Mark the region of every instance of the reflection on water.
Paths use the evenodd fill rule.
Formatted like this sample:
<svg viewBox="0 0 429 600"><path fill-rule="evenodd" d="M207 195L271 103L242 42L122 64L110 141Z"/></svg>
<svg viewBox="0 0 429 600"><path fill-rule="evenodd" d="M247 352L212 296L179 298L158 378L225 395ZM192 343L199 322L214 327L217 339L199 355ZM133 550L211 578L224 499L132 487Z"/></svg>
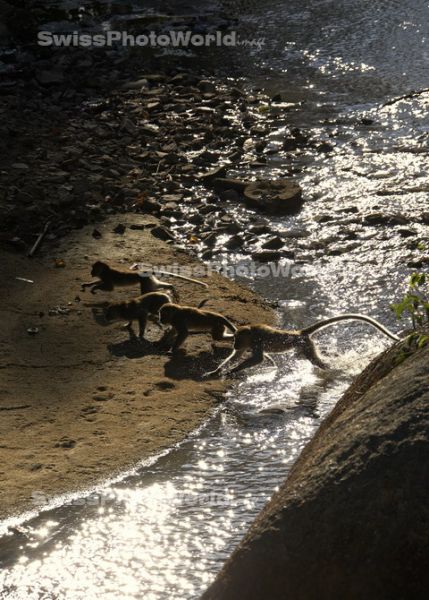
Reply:
<svg viewBox="0 0 429 600"><path fill-rule="evenodd" d="M237 386L216 418L194 439L187 442L139 474L104 490L102 495L84 505L54 509L23 525L12 544L6 536L1 556L4 566L0 578L4 599L63 598L143 598L151 600L197 598L243 535L249 524L287 472L288 468L323 416L344 388L351 373L358 371L369 355L362 359L352 352L347 358L348 374L340 380L320 377L307 362L288 359L277 373L270 367L262 369ZM277 410L261 415L260 410L274 406Z"/></svg>
<svg viewBox="0 0 429 600"><path fill-rule="evenodd" d="M282 2L275 0L263 3L243 2L241 29L266 37L264 49L249 60L249 54L236 53L235 64L245 74L252 73L280 91L303 90L310 100L301 111L287 115L300 127L312 124L311 136L329 139L335 148L329 156L309 150L296 160L307 166L300 178L307 200L301 215L287 219L273 219L272 226L287 235L291 228L307 230L308 236L287 238L303 268L300 275L291 280L265 279L253 282L256 289L267 297L279 300L284 324L299 326L319 317L347 311L368 313L398 331L387 305L393 301L415 255L415 244L427 237L427 227L421 220L422 207L428 210L429 177L427 171L429 93L384 107L378 101L416 87L428 87L427 64L428 25L426 1L342 2L313 0ZM389 342L362 324L340 325L316 335L325 359L339 371L322 375L307 362L291 356L276 357L277 371L267 365L253 371L245 381L238 382L215 418L193 438L122 483L109 486L91 502L59 507L22 524L0 540L0 560L4 567L0 575L1 598L8 599L144 598L148 600L194 600L214 577L314 431L356 373ZM272 155L265 174L279 176L290 157ZM398 216L392 225L380 227L364 217L376 214ZM282 139L285 124L280 114L277 128L272 134L273 143ZM230 207L240 219L243 209Z"/></svg>

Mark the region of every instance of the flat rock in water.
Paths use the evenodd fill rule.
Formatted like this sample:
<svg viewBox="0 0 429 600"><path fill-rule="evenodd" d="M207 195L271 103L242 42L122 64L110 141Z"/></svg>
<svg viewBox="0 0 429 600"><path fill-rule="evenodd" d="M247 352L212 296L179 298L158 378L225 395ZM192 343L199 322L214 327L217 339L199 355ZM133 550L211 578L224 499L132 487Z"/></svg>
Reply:
<svg viewBox="0 0 429 600"><path fill-rule="evenodd" d="M253 182L247 185L244 191L244 197L246 204L272 214L293 214L299 211L303 205L302 190L300 186L294 181L287 179L280 179L273 181L265 180Z"/></svg>

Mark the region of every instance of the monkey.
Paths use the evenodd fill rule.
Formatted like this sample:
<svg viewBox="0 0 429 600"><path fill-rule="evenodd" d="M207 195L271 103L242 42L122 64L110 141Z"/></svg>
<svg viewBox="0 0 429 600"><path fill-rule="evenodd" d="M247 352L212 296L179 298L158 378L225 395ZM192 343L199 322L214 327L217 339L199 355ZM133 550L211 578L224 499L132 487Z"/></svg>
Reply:
<svg viewBox="0 0 429 600"><path fill-rule="evenodd" d="M105 312L105 317L107 321L125 320L128 321L127 328L133 334L132 325L133 320L139 320L139 336L142 340L144 336L148 316L153 315L158 316L161 307L172 302L168 294L160 292L150 292L130 300L109 305Z"/></svg>
<svg viewBox="0 0 429 600"><path fill-rule="evenodd" d="M159 314L159 319L162 324L167 324L171 325L173 330L176 334L176 338L170 350L174 352L180 347L191 333L211 333L213 339L217 341L232 338L237 329L227 318L218 313L197 308L172 303L161 307ZM225 329L228 329L231 333L227 334ZM206 302L204 301L199 306Z"/></svg>
<svg viewBox="0 0 429 600"><path fill-rule="evenodd" d="M96 290L113 291L116 286L128 286L140 284L140 288L141 294L158 291L159 289L171 291L176 301L178 298L177 291L173 285L161 281L154 275L149 272L141 272L112 268L107 263L100 261L96 261L92 266L91 275L98 278L90 282L82 283L81 288L83 292L87 287L91 288L91 293L95 294ZM165 271L158 271L162 275L166 275L189 281L204 287L208 289L208 284L201 281Z"/></svg>
<svg viewBox="0 0 429 600"><path fill-rule="evenodd" d="M319 321L310 326L300 330L290 330L278 329L262 324L249 325L240 327L235 331L233 352L214 370L205 374L206 377L216 375L233 359L240 359L246 351L251 351L251 356L240 364L227 372L233 373L261 363L266 358L276 365L267 352L282 353L291 349L295 349L315 365L323 369L328 368L320 357L311 337L317 331L343 320L356 320L366 322L395 341L400 341L399 337L392 333L376 320L362 314L344 314Z"/></svg>

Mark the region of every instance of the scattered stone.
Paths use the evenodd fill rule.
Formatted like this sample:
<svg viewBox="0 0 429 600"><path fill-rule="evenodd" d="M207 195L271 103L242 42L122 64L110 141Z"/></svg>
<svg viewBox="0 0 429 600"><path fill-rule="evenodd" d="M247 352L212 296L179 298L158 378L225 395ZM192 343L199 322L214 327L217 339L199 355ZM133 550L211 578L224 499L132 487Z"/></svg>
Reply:
<svg viewBox="0 0 429 600"><path fill-rule="evenodd" d="M271 233L271 229L267 224L263 223L259 223L249 227L249 230L257 235L261 235Z"/></svg>
<svg viewBox="0 0 429 600"><path fill-rule="evenodd" d="M170 230L163 226L155 226L155 227L151 229L151 234L155 237L163 241L175 241L175 237L174 235Z"/></svg>
<svg viewBox="0 0 429 600"><path fill-rule="evenodd" d="M307 230L303 229L292 229L282 234L284 237L293 239L296 238L306 238L311 236L311 232Z"/></svg>
<svg viewBox="0 0 429 600"><path fill-rule="evenodd" d="M113 230L114 233L122 235L125 231L126 230L126 226L120 223L119 223Z"/></svg>
<svg viewBox="0 0 429 600"><path fill-rule="evenodd" d="M263 251L258 251L254 253L252 253L252 258L256 261L264 263L273 262L278 262L282 256L283 255L279 252L266 250Z"/></svg>
<svg viewBox="0 0 429 600"><path fill-rule="evenodd" d="M303 203L301 187L296 182L286 179L273 180L275 181L264 180L253 182L246 186L244 193L245 200L248 205L272 214L293 214L299 211L302 207Z"/></svg>
<svg viewBox="0 0 429 600"><path fill-rule="evenodd" d="M212 169L203 175L200 175L200 180L204 183L209 183L215 179L220 178L224 178L226 175L227 169L224 165L223 167L217 167L216 169Z"/></svg>
<svg viewBox="0 0 429 600"><path fill-rule="evenodd" d="M245 188L250 184L245 181L237 179L229 178L218 178L213 179L213 186L216 191L230 190L234 190L240 193L244 193Z"/></svg>
<svg viewBox="0 0 429 600"><path fill-rule="evenodd" d="M156 215L160 213L161 206L159 202L152 198L147 197L146 195L142 194L134 201L133 207L143 212Z"/></svg>
<svg viewBox="0 0 429 600"><path fill-rule="evenodd" d="M228 241L225 245L225 247L231 250L235 250L243 246L244 242L244 240L242 236L238 235L233 235Z"/></svg>
<svg viewBox="0 0 429 600"><path fill-rule="evenodd" d="M53 69L49 70L45 70L36 72L36 80L43 85L48 85L62 83L64 82L64 73L61 71Z"/></svg>
<svg viewBox="0 0 429 600"><path fill-rule="evenodd" d="M334 150L334 146L331 144L325 141L316 146L316 150L321 153L328 153L333 151Z"/></svg>
<svg viewBox="0 0 429 600"><path fill-rule="evenodd" d="M408 224L408 218L401 214L385 214L380 212L376 212L365 216L362 221L363 225L386 225L391 226L400 225L404 225Z"/></svg>
<svg viewBox="0 0 429 600"><path fill-rule="evenodd" d="M44 467L42 463L35 463L30 465L30 471L37 471Z"/></svg>
<svg viewBox="0 0 429 600"><path fill-rule="evenodd" d="M72 439L65 437L64 437L57 443L56 443L54 447L67 449L71 449L75 447L76 445L76 441Z"/></svg>
<svg viewBox="0 0 429 600"><path fill-rule="evenodd" d="M265 242L262 246L263 249L272 250L277 250L283 247L284 245L284 241L278 236L274 236L276 237L271 238Z"/></svg>
<svg viewBox="0 0 429 600"><path fill-rule="evenodd" d="M403 237L408 238L406 237L411 237L417 235L417 232L411 229L405 228L401 228L397 230L397 233Z"/></svg>
<svg viewBox="0 0 429 600"><path fill-rule="evenodd" d="M220 190L218 194L219 194L219 198L223 201L239 202L241 200L241 196L240 195L236 190L232 189L228 189L224 190Z"/></svg>
<svg viewBox="0 0 429 600"><path fill-rule="evenodd" d="M216 86L212 81L206 80L202 80L198 83L198 87L202 92L207 93L215 93L216 91Z"/></svg>

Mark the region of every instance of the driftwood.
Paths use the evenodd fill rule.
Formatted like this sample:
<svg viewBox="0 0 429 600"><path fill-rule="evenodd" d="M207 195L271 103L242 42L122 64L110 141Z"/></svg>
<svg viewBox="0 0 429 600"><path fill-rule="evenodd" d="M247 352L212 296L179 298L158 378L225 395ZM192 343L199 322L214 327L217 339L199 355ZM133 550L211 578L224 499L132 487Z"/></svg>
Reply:
<svg viewBox="0 0 429 600"><path fill-rule="evenodd" d="M33 246L29 252L28 253L27 257L32 257L36 252L41 244L47 233L49 229L51 223L49 220L45 225L42 232L39 235Z"/></svg>

